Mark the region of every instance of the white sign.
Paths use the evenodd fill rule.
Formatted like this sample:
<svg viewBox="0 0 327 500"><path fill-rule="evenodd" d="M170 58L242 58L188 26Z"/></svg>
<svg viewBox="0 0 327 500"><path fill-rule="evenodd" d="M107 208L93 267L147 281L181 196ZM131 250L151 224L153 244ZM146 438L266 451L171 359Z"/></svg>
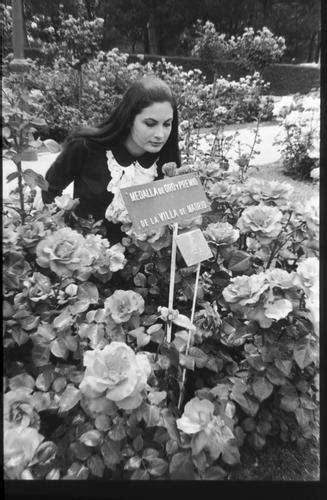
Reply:
<svg viewBox="0 0 327 500"><path fill-rule="evenodd" d="M205 260L209 259L213 256L210 248L201 230L199 229L196 229L177 235L176 239L177 245L185 261L187 266L191 266L199 263Z"/></svg>

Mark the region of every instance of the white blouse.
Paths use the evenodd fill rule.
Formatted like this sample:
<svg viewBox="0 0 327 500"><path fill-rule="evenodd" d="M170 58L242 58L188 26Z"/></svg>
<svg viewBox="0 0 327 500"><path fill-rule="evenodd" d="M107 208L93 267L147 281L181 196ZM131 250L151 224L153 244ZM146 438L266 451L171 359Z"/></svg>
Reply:
<svg viewBox="0 0 327 500"><path fill-rule="evenodd" d="M106 153L108 166L109 171L111 175L111 179L106 189L114 194L113 200L108 207L105 214L106 219L115 223L131 223L124 201L120 192L121 188L152 182L157 176L157 166L156 161L151 167L147 168L142 167L136 160L130 166L121 166L114 157L112 151L107 151Z"/></svg>

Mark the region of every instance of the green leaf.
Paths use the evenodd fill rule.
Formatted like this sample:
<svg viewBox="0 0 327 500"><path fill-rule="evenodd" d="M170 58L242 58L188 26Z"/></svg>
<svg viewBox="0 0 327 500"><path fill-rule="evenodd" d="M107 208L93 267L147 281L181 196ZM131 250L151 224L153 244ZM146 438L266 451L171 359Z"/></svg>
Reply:
<svg viewBox="0 0 327 500"><path fill-rule="evenodd" d="M8 183L12 181L13 180L19 176L17 175L19 175L17 171L16 171L14 172L13 172L9 174L8 175L6 178L6 180Z"/></svg>
<svg viewBox="0 0 327 500"><path fill-rule="evenodd" d="M43 143L49 152L54 153L58 153L61 151L61 147L55 140L51 139L47 139L43 141Z"/></svg>
<svg viewBox="0 0 327 500"><path fill-rule="evenodd" d="M224 365L223 360L213 356L209 356L205 364L205 368L206 368L217 373L221 371Z"/></svg>
<svg viewBox="0 0 327 500"><path fill-rule="evenodd" d="M49 363L50 353L50 347L46 345L42 345L38 344L33 346L32 351L32 360L35 366L37 367L41 367L46 365Z"/></svg>
<svg viewBox="0 0 327 500"><path fill-rule="evenodd" d="M256 432L253 435L253 444L255 448L259 450L263 448L264 447L266 443L266 439L265 437L261 435Z"/></svg>
<svg viewBox="0 0 327 500"><path fill-rule="evenodd" d="M72 352L76 352L78 348L78 344L76 336L68 335L64 337L63 338L64 342L68 350L69 350Z"/></svg>
<svg viewBox="0 0 327 500"><path fill-rule="evenodd" d="M126 437L126 430L124 425L123 422L117 422L119 423L115 423L112 429L108 432L108 436L114 441L120 441Z"/></svg>
<svg viewBox="0 0 327 500"><path fill-rule="evenodd" d="M304 343L306 344L300 344L296 345L293 354L293 356L297 364L301 370L302 370L311 364L314 359L313 352L309 342Z"/></svg>
<svg viewBox="0 0 327 500"><path fill-rule="evenodd" d="M293 363L291 360L289 360L275 359L274 363L277 368L287 377L290 375Z"/></svg>
<svg viewBox="0 0 327 500"><path fill-rule="evenodd" d="M131 456L127 461L124 466L124 470L133 470L133 471L140 468L142 461L141 457L137 456Z"/></svg>
<svg viewBox="0 0 327 500"><path fill-rule="evenodd" d="M12 317L14 313L14 308L7 300L3 300L3 319L8 319Z"/></svg>
<svg viewBox="0 0 327 500"><path fill-rule="evenodd" d="M57 357L60 358L66 359L68 355L68 350L62 338L61 338L51 341L50 348L52 354Z"/></svg>
<svg viewBox="0 0 327 500"><path fill-rule="evenodd" d="M133 448L138 452L142 450L144 445L144 442L142 437L140 434L136 436L133 441Z"/></svg>
<svg viewBox="0 0 327 500"><path fill-rule="evenodd" d="M54 374L53 370L48 370L48 369L43 372L39 374L36 380L35 384L37 388L45 392L48 391L54 378Z"/></svg>
<svg viewBox="0 0 327 500"><path fill-rule="evenodd" d="M230 442L225 445L222 454L222 459L226 464L231 465L235 465L240 462L240 455L239 450L236 444Z"/></svg>
<svg viewBox="0 0 327 500"><path fill-rule="evenodd" d="M65 329L67 327L72 325L74 321L74 319L70 311L66 309L54 319L53 324L54 327L59 330Z"/></svg>
<svg viewBox="0 0 327 500"><path fill-rule="evenodd" d="M241 424L245 432L253 432L256 427L256 423L253 417L248 417L244 419Z"/></svg>
<svg viewBox="0 0 327 500"><path fill-rule="evenodd" d="M30 125L37 127L43 127L47 125L47 122L42 118L32 118L30 121ZM49 139L49 140L53 141L50 139Z"/></svg>
<svg viewBox="0 0 327 500"><path fill-rule="evenodd" d="M167 392L165 391L156 391L148 393L148 399L151 404L155 405L159 405L167 396Z"/></svg>
<svg viewBox="0 0 327 500"><path fill-rule="evenodd" d="M87 311L90 305L90 301L89 298L85 298L81 300L78 300L69 306L70 319L71 325L74 321L74 320L71 315L75 316L83 312ZM67 322L69 322L68 315L67 317ZM62 314L65 315L65 312Z"/></svg>
<svg viewBox="0 0 327 500"><path fill-rule="evenodd" d="M13 328L12 332L12 336L13 340L17 343L18 346L24 345L29 339L29 336L26 331L23 330L19 328Z"/></svg>
<svg viewBox="0 0 327 500"><path fill-rule="evenodd" d="M48 182L42 175L37 173L31 169L27 169L23 171L23 178L27 185L28 184L31 188L40 187L42 190L47 191L48 189Z"/></svg>
<svg viewBox="0 0 327 500"><path fill-rule="evenodd" d="M68 384L65 390L62 394L59 401L59 411L62 413L66 412L72 409L79 402L81 397L81 393L79 389L78 389L72 384Z"/></svg>
<svg viewBox="0 0 327 500"><path fill-rule="evenodd" d="M255 396L260 402L266 399L272 394L273 390L273 384L263 376L258 376L254 381L252 384L252 388Z"/></svg>
<svg viewBox="0 0 327 500"><path fill-rule="evenodd" d="M233 432L235 436L236 442L237 445L239 449L243 446L246 436L246 434L242 427L238 425L234 427Z"/></svg>
<svg viewBox="0 0 327 500"><path fill-rule="evenodd" d="M49 342L55 338L56 336L55 332L52 326L52 325L41 323L38 327L36 334L40 336L47 342Z"/></svg>
<svg viewBox="0 0 327 500"><path fill-rule="evenodd" d="M178 367L179 363L179 353L176 348L173 344L162 344L160 347L160 353L166 356L169 360L172 366Z"/></svg>
<svg viewBox="0 0 327 500"><path fill-rule="evenodd" d="M193 359L194 357L195 364L197 368L201 368L205 367L208 357L200 348L195 347L191 347L189 350L189 354Z"/></svg>
<svg viewBox="0 0 327 500"><path fill-rule="evenodd" d="M228 269L233 272L238 273L244 273L250 269L251 265L252 257L249 253L239 250L235 250L232 254L232 255L228 263Z"/></svg>
<svg viewBox="0 0 327 500"><path fill-rule="evenodd" d="M271 430L272 426L270 422L268 421L261 421L257 426L257 432L261 435L265 436L269 434Z"/></svg>
<svg viewBox="0 0 327 500"><path fill-rule="evenodd" d="M26 388L31 390L33 389L35 385L35 381L33 377L25 372L26 373L19 374L9 379L9 385L10 389L14 391L15 389Z"/></svg>
<svg viewBox="0 0 327 500"><path fill-rule="evenodd" d="M147 332L150 336L151 335L161 330L162 330L162 325L158 323L154 323L156 324L152 324L147 330ZM145 324L144 321L143 324Z"/></svg>
<svg viewBox="0 0 327 500"><path fill-rule="evenodd" d="M145 288L146 286L147 279L145 275L144 274L139 272L139 274L138 272L134 278L134 282L135 286Z"/></svg>
<svg viewBox="0 0 327 500"><path fill-rule="evenodd" d="M128 334L135 338L136 338L138 348L142 347L148 344L151 340L151 336L145 333L144 332L144 327L141 327L137 328L128 332Z"/></svg>
<svg viewBox="0 0 327 500"><path fill-rule="evenodd" d="M294 395L286 396L282 397L280 403L280 408L285 411L288 412L293 412L298 408L299 404L299 399L295 393Z"/></svg>
<svg viewBox="0 0 327 500"><path fill-rule="evenodd" d="M114 441L107 437L106 437L105 441L102 443L101 448L101 453L103 457L105 465L110 469L114 468L121 460L120 443L119 441Z"/></svg>
<svg viewBox="0 0 327 500"><path fill-rule="evenodd" d="M202 479L207 480L222 480L227 476L227 472L221 467L217 465L210 467L206 469L202 477Z"/></svg>
<svg viewBox="0 0 327 500"><path fill-rule="evenodd" d="M178 315L174 320L173 318L173 323L187 330L193 330L193 332L196 328L192 323L188 317L182 314L178 314Z"/></svg>
<svg viewBox="0 0 327 500"><path fill-rule="evenodd" d="M9 127L3 127L2 130L2 137L6 139L9 139L11 135L11 131Z"/></svg>
<svg viewBox="0 0 327 500"><path fill-rule="evenodd" d="M279 369L274 366L270 366L267 371L266 374L267 378L275 385L284 385L287 381L287 380L283 374Z"/></svg>
<svg viewBox="0 0 327 500"><path fill-rule="evenodd" d="M261 355L259 354L254 354L247 357L247 361L251 367L252 367L257 371L263 371L266 369L266 365L263 360Z"/></svg>
<svg viewBox="0 0 327 500"><path fill-rule="evenodd" d="M183 353L180 353L179 358L180 365L190 370L194 371L195 367L195 361L193 357L188 355L184 355Z"/></svg>
<svg viewBox="0 0 327 500"><path fill-rule="evenodd" d="M109 416L100 414L95 418L95 426L98 430L103 431L108 431L110 428L111 424L111 420Z"/></svg>
<svg viewBox="0 0 327 500"><path fill-rule="evenodd" d="M46 410L51 406L51 397L49 392L45 392L35 391L32 396L33 400L33 405L38 412Z"/></svg>
<svg viewBox="0 0 327 500"><path fill-rule="evenodd" d="M295 414L297 421L301 427L305 427L310 424L312 420L311 411L303 408L298 408L295 410Z"/></svg>
<svg viewBox="0 0 327 500"><path fill-rule="evenodd" d="M65 376L59 376L53 381L52 388L56 393L61 393L67 385L67 381Z"/></svg>
<svg viewBox="0 0 327 500"><path fill-rule="evenodd" d="M158 318L158 314L151 314L153 315L146 316L142 321L143 326L154 326L154 324L157 320ZM149 329L147 332L150 334ZM159 324L160 327L163 325Z"/></svg>
<svg viewBox="0 0 327 500"><path fill-rule="evenodd" d="M193 434L191 443L192 451L192 456L196 456L206 449L210 451L210 456L212 451L215 458L218 458L222 450L222 445L219 446L218 440L212 440L212 435L207 435L204 431L200 431L199 433Z"/></svg>
<svg viewBox="0 0 327 500"><path fill-rule="evenodd" d="M153 458L150 463L148 469L148 471L151 475L156 476L162 476L166 471L168 467L168 463L164 460L160 458Z"/></svg>
<svg viewBox="0 0 327 500"><path fill-rule="evenodd" d="M102 459L100 455L92 455L88 460L87 465L91 473L95 476L102 478L104 473L105 467L105 466Z"/></svg>
<svg viewBox="0 0 327 500"><path fill-rule="evenodd" d="M142 458L147 460L150 461L158 457L159 453L160 452L156 449L152 448L145 448L142 454Z"/></svg>
<svg viewBox="0 0 327 500"><path fill-rule="evenodd" d="M166 442L166 453L169 455L175 454L178 450L179 446L177 442L177 441L170 439Z"/></svg>
<svg viewBox="0 0 327 500"><path fill-rule="evenodd" d="M38 155L37 150L31 147L28 147L22 151L22 161L32 161L34 162L38 160ZM35 182L32 177L30 177L28 173L27 173L25 178L25 175L26 171L23 172L23 177L26 183L32 187L32 188L36 186ZM30 170L28 168L27 172Z"/></svg>
<svg viewBox="0 0 327 500"><path fill-rule="evenodd" d="M146 405L145 410L143 417L147 426L147 427L151 427L160 425L161 419L160 408L159 410L158 406L152 405Z"/></svg>
<svg viewBox="0 0 327 500"><path fill-rule="evenodd" d="M77 296L79 300L86 300L90 303L93 304L97 304L99 300L99 293L98 289L96 285L90 282L85 282L78 286Z"/></svg>
<svg viewBox="0 0 327 500"><path fill-rule="evenodd" d="M307 409L312 410L316 409L317 405L315 401L313 401L311 397L305 394L306 395L300 396L300 403L302 407Z"/></svg>
<svg viewBox="0 0 327 500"><path fill-rule="evenodd" d="M171 460L169 465L169 469L170 479L175 480L191 480L195 479L194 468L192 461L191 456L189 452L180 452L182 453L177 453L171 457Z"/></svg>
<svg viewBox="0 0 327 500"><path fill-rule="evenodd" d="M257 321L261 327L265 329L270 327L272 325L273 321L265 315L265 310L263 306L262 305L258 305L258 306L248 310L247 314L247 318L251 320Z"/></svg>
<svg viewBox="0 0 327 500"><path fill-rule="evenodd" d="M94 429L86 432L79 437L80 441L87 446L91 447L95 447L99 445L100 444L102 440L102 436L100 432L99 431Z"/></svg>
<svg viewBox="0 0 327 500"><path fill-rule="evenodd" d="M142 469L138 469L134 471L130 478L132 480L148 480L150 479L150 475L149 474L146 470Z"/></svg>
<svg viewBox="0 0 327 500"><path fill-rule="evenodd" d="M171 410L168 408L164 408L161 412L162 417L163 419L163 423L169 434L170 438L178 442L179 444L180 440L179 434L176 423L176 419L173 414Z"/></svg>
<svg viewBox="0 0 327 500"><path fill-rule="evenodd" d="M85 480L87 479L89 475L89 471L87 467L79 462L74 462L68 470L66 475L61 479L68 479Z"/></svg>
<svg viewBox="0 0 327 500"><path fill-rule="evenodd" d="M77 441L72 442L74 443L70 443L69 447L69 451L79 460L83 461L83 462L89 458L92 452L92 450L83 444Z"/></svg>
<svg viewBox="0 0 327 500"><path fill-rule="evenodd" d="M154 324L147 329L147 332L150 336L151 334L151 341L160 344L162 343L165 337L165 333L163 329L161 324Z"/></svg>
<svg viewBox="0 0 327 500"><path fill-rule="evenodd" d="M165 427L158 427L153 437L153 440L155 443L162 444L166 443L169 439L169 435Z"/></svg>
<svg viewBox="0 0 327 500"><path fill-rule="evenodd" d="M230 397L241 406L241 407L246 414L252 417L256 415L259 409L259 403L248 395L239 393L231 393Z"/></svg>
<svg viewBox="0 0 327 500"><path fill-rule="evenodd" d="M252 338L253 334L249 332L247 327L240 327L236 329L235 327L225 320L223 320L223 325L221 335L221 340L223 344L232 347L237 347L244 344L248 338Z"/></svg>

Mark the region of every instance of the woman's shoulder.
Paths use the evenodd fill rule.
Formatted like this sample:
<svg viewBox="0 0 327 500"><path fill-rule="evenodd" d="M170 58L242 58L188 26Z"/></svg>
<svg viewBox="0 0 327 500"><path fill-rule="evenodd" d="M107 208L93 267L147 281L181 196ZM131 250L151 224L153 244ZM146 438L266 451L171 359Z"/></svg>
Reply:
<svg viewBox="0 0 327 500"><path fill-rule="evenodd" d="M73 152L84 154L102 154L105 150L104 148L96 144L91 140L87 137L78 136L76 137L72 137L68 138L64 146L69 149Z"/></svg>

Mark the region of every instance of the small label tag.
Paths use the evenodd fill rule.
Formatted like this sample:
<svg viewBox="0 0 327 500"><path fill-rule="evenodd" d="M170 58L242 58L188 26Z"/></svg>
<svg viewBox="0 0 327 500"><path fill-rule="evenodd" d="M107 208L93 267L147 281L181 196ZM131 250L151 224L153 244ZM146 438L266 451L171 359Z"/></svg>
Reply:
<svg viewBox="0 0 327 500"><path fill-rule="evenodd" d="M176 240L177 245L188 267L208 259L213 256L210 248L201 230L199 229L196 229L177 235Z"/></svg>

